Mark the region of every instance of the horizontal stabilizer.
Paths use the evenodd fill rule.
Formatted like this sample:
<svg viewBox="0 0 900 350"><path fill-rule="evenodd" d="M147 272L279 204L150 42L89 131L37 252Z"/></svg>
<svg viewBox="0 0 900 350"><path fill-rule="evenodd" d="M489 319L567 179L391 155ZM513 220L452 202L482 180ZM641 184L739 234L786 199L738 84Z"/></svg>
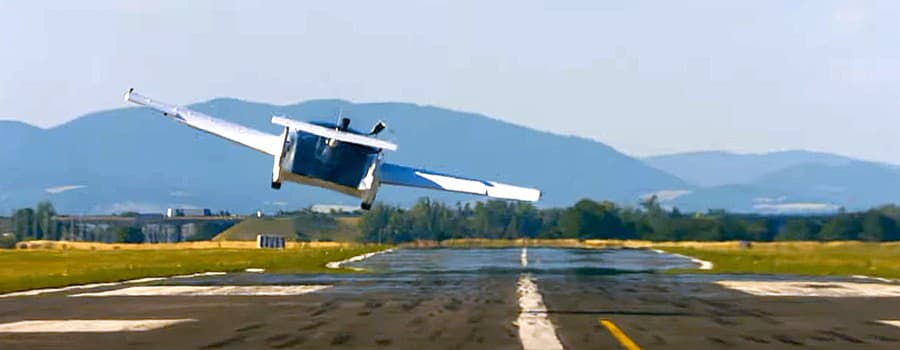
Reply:
<svg viewBox="0 0 900 350"><path fill-rule="evenodd" d="M272 123L331 139L339 141L394 151L398 148L396 144L374 138L347 132L339 131L334 129L281 117L272 117Z"/></svg>
<svg viewBox="0 0 900 350"><path fill-rule="evenodd" d="M424 188L481 195L496 198L529 201L536 201L540 199L542 193L537 189L514 186L495 182L460 177L438 173L422 169L418 169L387 163L383 163L380 169L380 176L382 184Z"/></svg>
<svg viewBox="0 0 900 350"><path fill-rule="evenodd" d="M126 92L124 99L128 101L152 108L177 121L194 128L229 140L267 154L274 155L278 154L283 146L280 136L271 134L219 119L182 107L151 99L137 93L131 89Z"/></svg>

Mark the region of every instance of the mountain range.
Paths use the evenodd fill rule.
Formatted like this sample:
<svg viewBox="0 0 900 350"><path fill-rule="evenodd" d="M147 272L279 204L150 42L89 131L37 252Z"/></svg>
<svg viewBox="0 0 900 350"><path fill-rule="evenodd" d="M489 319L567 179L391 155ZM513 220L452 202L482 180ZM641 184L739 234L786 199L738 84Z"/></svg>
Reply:
<svg viewBox="0 0 900 350"><path fill-rule="evenodd" d="M740 211L765 212L829 212L840 208L861 209L898 202L900 198L900 172L896 165L865 161L827 153L794 150L761 154L740 154L716 151L684 153L643 158L647 164L676 176L695 186L692 190L681 193L677 198L667 198L667 205L688 208L707 208L714 207Z"/></svg>
<svg viewBox="0 0 900 350"><path fill-rule="evenodd" d="M279 192L268 188L272 158L268 156L178 124L144 108L124 108L88 114L53 128L42 129L17 122L3 122L0 126L1 161L9 166L0 176L0 210L34 205L39 200L50 199L60 211L74 213L102 213L127 211L158 212L167 207L201 207L242 212L294 209L317 203L358 204L358 199L323 190L295 184L286 184ZM456 174L539 188L545 191L541 206L565 206L580 198L599 198L634 204L642 193L688 187L684 181L601 143L583 138L551 134L507 123L481 115L406 103L370 103L356 104L340 100L315 100L293 105L281 106L222 98L192 105L192 109L234 122L276 134L280 132L279 126L270 124L271 115L282 115L301 120L332 120L340 112L351 118L354 128L367 129L380 119L389 123L383 137L399 144L399 151L386 154L387 161ZM474 200L478 197L423 190L384 186L378 200L407 206L423 195L451 202Z"/></svg>
<svg viewBox="0 0 900 350"><path fill-rule="evenodd" d="M689 210L720 208L737 211L777 212L792 211L831 211L839 207L862 208L900 200L900 171L894 166L823 153L795 151L751 155L720 152L695 152L637 159L595 140L539 131L497 120L483 115L406 103L353 103L342 100L316 100L284 106L221 98L189 106L200 112L276 134L281 130L269 120L275 114L301 120L333 120L339 112L351 118L353 127L366 130L380 118L389 124L382 137L400 145L398 152L386 152L386 161L444 172L539 188L544 192L540 207L567 206L584 197L633 205L655 193L663 204ZM0 160L7 168L0 175L0 211L33 205L40 200L51 200L61 213L160 212L169 207L199 207L240 212L290 210L318 203L358 205L358 199L324 190L290 183L277 192L269 188L271 157L175 123L145 108L130 107L87 114L47 130L16 121L0 121ZM377 199L394 204L409 205L422 195L449 202L478 200L478 197L424 190L384 186Z"/></svg>

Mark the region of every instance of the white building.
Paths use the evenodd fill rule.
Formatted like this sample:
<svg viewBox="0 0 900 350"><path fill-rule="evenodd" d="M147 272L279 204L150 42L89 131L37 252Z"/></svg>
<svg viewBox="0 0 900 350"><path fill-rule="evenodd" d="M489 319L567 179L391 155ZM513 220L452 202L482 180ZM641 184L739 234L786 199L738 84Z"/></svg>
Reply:
<svg viewBox="0 0 900 350"><path fill-rule="evenodd" d="M310 210L315 213L321 213L325 214L336 213L355 213L361 210L358 206L341 205L333 204L315 204L310 207Z"/></svg>

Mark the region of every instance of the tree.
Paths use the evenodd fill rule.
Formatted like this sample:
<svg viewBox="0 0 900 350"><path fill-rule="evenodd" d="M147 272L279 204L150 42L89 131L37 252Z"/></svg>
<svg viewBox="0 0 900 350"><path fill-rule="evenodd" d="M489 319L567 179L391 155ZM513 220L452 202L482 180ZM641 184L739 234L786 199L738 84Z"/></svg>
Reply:
<svg viewBox="0 0 900 350"><path fill-rule="evenodd" d="M528 202L518 202L513 204L513 209L512 222L510 224L510 229L515 237L524 237L533 238L537 236L541 228L542 222L537 208L532 204Z"/></svg>
<svg viewBox="0 0 900 350"><path fill-rule="evenodd" d="M862 224L862 231L859 235L859 240L872 241L881 241L894 240L898 239L898 230L897 223L891 218L879 211L875 210L870 210L863 215Z"/></svg>
<svg viewBox="0 0 900 350"><path fill-rule="evenodd" d="M826 223L822 228L819 234L819 239L827 241L840 240L854 240L858 238L862 228L861 222L853 214L839 213Z"/></svg>
<svg viewBox="0 0 900 350"><path fill-rule="evenodd" d="M17 242L16 238L13 234L5 233L0 233L0 249L9 249L14 248Z"/></svg>
<svg viewBox="0 0 900 350"><path fill-rule="evenodd" d="M17 240L35 239L34 229L35 225L35 214L33 209L29 208L23 208L15 211L12 217L12 226Z"/></svg>
<svg viewBox="0 0 900 350"><path fill-rule="evenodd" d="M804 218L802 219L791 219L782 227L774 238L774 240L781 241L786 241L790 240L793 241L814 240L820 228L816 223L808 219Z"/></svg>
<svg viewBox="0 0 900 350"><path fill-rule="evenodd" d="M129 227L120 227L116 229L116 241L122 243L144 243L144 236L139 228L135 227L127 226Z"/></svg>
<svg viewBox="0 0 900 350"><path fill-rule="evenodd" d="M624 226L617 213L617 208L613 203L609 202L598 203L590 200L585 199L578 202L572 207L565 211L560 221L560 229L565 237L576 237L580 239L601 238L615 238L622 234L624 230Z"/></svg>
<svg viewBox="0 0 900 350"><path fill-rule="evenodd" d="M52 217L56 215L55 209L50 201L42 201L37 204L35 211L35 221L36 219L35 236L36 239L50 239L55 240L59 238L57 235L58 231L55 224L52 220Z"/></svg>

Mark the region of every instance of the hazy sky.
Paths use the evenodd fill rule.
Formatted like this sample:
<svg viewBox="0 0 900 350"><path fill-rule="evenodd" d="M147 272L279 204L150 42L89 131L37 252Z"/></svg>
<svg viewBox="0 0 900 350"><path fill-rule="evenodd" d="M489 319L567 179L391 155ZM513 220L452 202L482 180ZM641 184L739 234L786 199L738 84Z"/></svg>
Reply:
<svg viewBox="0 0 900 350"><path fill-rule="evenodd" d="M126 106L120 97L126 88L135 87L147 95L179 103L190 103L221 96L284 104L317 98L342 98L357 102L404 101L482 113L533 128L599 139L633 156L710 149L755 152L794 149L825 151L900 164L900 1L553 1L543 2L521 1L315 1L64 1L56 2L0 0L0 119L18 119L47 128L89 112Z"/></svg>

